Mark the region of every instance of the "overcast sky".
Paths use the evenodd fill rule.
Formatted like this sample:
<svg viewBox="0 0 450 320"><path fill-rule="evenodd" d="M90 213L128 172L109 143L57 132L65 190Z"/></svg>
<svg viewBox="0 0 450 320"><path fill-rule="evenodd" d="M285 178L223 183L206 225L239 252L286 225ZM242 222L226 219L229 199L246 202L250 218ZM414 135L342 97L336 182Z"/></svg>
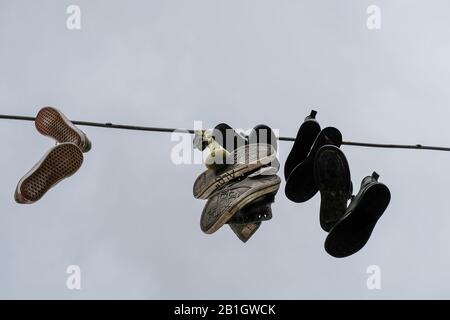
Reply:
<svg viewBox="0 0 450 320"><path fill-rule="evenodd" d="M311 108L316 108L322 126L335 126L343 132L344 140L369 142L450 145L449 117L450 83L449 1L376 0L326 1L262 0L124 1L0 0L0 113L34 116L43 105L59 107L70 119L172 127L191 128L196 120L211 128L222 121L246 130L261 122L279 130L282 136L293 136ZM237 299L364 298L450 298L450 213L448 192L450 152L372 149L344 146L356 190L362 178L376 170L392 192L392 201L364 250L346 259L334 259L322 249L326 235L319 226L319 196L304 204L291 203L284 195L284 178L273 208L274 219L264 224L247 245L240 242L227 226L212 235L202 234L198 222L205 202L192 198L192 183L204 169L202 165L174 165L169 156L174 145L169 134L83 128L94 144L79 172L50 191L39 203L29 206L15 204L13 194L17 182L55 142L39 134L32 123L0 120L2 142L0 192L0 298L124 299L200 299L233 298ZM81 30L66 29L66 8L72 3L81 7ZM81 269L81 291L66 289L66 267L77 264ZM373 3L381 8L381 30L368 30L366 8ZM368 290L366 268L371 265L380 265L382 290ZM281 142L280 159L282 165L293 144Z"/></svg>

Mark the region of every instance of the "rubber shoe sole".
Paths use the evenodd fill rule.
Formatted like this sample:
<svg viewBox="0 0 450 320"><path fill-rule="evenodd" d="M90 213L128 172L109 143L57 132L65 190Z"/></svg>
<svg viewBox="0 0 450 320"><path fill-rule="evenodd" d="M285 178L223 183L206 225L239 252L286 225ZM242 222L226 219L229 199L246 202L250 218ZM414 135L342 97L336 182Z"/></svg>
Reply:
<svg viewBox="0 0 450 320"><path fill-rule="evenodd" d="M334 146L325 146L320 149L316 155L314 163L314 170L315 180L320 192L321 197L320 214L320 225L324 231L329 232L334 225L343 217L347 209L347 203L351 196L351 179L349 166L346 157L340 149Z"/></svg>
<svg viewBox="0 0 450 320"><path fill-rule="evenodd" d="M262 176L256 179L248 178L232 183L219 190L211 196L206 204L201 217L200 226L202 231L208 234L211 234L215 232L230 220L235 214L254 201L269 194L275 193L278 191L281 181L278 176Z"/></svg>
<svg viewBox="0 0 450 320"><path fill-rule="evenodd" d="M256 148L255 145L248 145L237 149L230 155L229 164L225 165L222 169L216 170L207 170L201 174L196 180L193 187L193 194L196 199L207 199L217 190L229 182L245 175L251 173L272 162L275 158L276 155L274 151L267 156L268 152L267 151L273 147L266 145L261 145Z"/></svg>
<svg viewBox="0 0 450 320"><path fill-rule="evenodd" d="M357 252L363 248L368 241L374 229L377 222L388 206L391 198L389 189L384 184L378 183L368 187L360 199L358 205L332 228L325 242L325 249L332 257L341 258L349 256Z"/></svg>
<svg viewBox="0 0 450 320"><path fill-rule="evenodd" d="M83 162L83 155L80 149L75 144L69 143L64 143L54 147L43 157L41 161L36 164L31 171L24 176L19 182L16 189L15 196L16 202L23 204L31 204L41 199L46 193L50 189L62 180L71 176L79 170Z"/></svg>
<svg viewBox="0 0 450 320"><path fill-rule="evenodd" d="M60 111L52 107L45 107L40 110L36 118L35 123L36 129L42 134L50 137L61 143L70 142L78 146L85 153L91 149L91 143L85 134L73 125L71 121L66 118Z"/></svg>

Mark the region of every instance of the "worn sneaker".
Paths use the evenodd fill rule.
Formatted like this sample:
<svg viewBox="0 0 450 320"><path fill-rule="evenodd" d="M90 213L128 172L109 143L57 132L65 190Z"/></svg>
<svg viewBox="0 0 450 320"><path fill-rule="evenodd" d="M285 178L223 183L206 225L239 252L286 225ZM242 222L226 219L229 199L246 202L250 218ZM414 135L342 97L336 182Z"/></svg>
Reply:
<svg viewBox="0 0 450 320"><path fill-rule="evenodd" d="M35 125L38 131L43 135L51 137L60 143L70 142L76 145L85 153L89 151L92 145L86 134L75 126L73 124L70 120L68 120L64 114L55 108L51 107L45 107L40 110L35 120Z"/></svg>
<svg viewBox="0 0 450 320"><path fill-rule="evenodd" d="M352 194L352 186L349 166L346 158L343 152L338 148L330 144L319 149L315 157L314 166L314 172L315 180L320 192L321 197L320 214L320 224L323 230L327 232L342 218L347 208L347 204Z"/></svg>
<svg viewBox="0 0 450 320"><path fill-rule="evenodd" d="M317 152L323 145L332 145L340 147L342 140L342 135L338 129L331 127L327 127L320 132L306 158L292 170L286 182L285 191L287 198L294 202L298 202L299 203L304 202L312 198L319 190L314 178L314 160Z"/></svg>
<svg viewBox="0 0 450 320"><path fill-rule="evenodd" d="M193 191L194 197L200 199L208 199L210 195L227 183L245 175L246 174L251 173L272 162L275 158L276 154L270 145L256 145L252 144L241 147L237 149L227 157L226 162L228 164L216 170L209 169L202 173L196 180L194 184Z"/></svg>
<svg viewBox="0 0 450 320"><path fill-rule="evenodd" d="M368 241L377 222L387 208L391 199L391 195L387 186L378 182L379 175L374 172L371 176L365 177L362 182L360 191L353 199L348 208L345 214L337 224L331 230L325 242L325 249L331 256L339 258L350 256L363 248Z"/></svg>
<svg viewBox="0 0 450 320"><path fill-rule="evenodd" d="M281 181L278 176L259 176L255 178L245 178L239 181L235 181L226 185L221 189L216 191L209 199L203 211L200 224L202 231L208 234L212 234L230 220L235 214L254 201L267 195L275 193L278 191Z"/></svg>
<svg viewBox="0 0 450 320"><path fill-rule="evenodd" d="M299 129L294 143L285 163L284 170L284 175L286 180L288 179L291 173L297 165L304 161L310 151L313 144L319 134L321 130L320 124L315 119L317 112L312 110L310 115L306 118L302 124Z"/></svg>
<svg viewBox="0 0 450 320"><path fill-rule="evenodd" d="M30 204L35 202L42 198L47 191L64 179L76 173L83 163L83 154L77 145L70 143L62 143L52 148L18 183L15 193L15 199L17 203L26 204Z"/></svg>

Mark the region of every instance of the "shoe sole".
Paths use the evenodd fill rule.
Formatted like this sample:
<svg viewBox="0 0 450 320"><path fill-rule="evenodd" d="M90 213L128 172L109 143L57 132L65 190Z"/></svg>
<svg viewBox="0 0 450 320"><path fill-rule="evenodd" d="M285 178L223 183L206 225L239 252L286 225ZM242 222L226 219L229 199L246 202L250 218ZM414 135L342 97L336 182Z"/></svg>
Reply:
<svg viewBox="0 0 450 320"><path fill-rule="evenodd" d="M303 122L299 129L293 146L289 154L285 163L284 170L284 174L286 181L294 169L294 168L306 158L311 148L321 129L319 123L315 120L308 120Z"/></svg>
<svg viewBox="0 0 450 320"><path fill-rule="evenodd" d="M83 155L80 149L75 144L69 143L64 143L55 147L49 152L44 157L19 183L16 190L16 201L20 203L32 203L41 199L46 193L50 189L62 180L71 176L79 170L83 162Z"/></svg>
<svg viewBox="0 0 450 320"><path fill-rule="evenodd" d="M207 234L211 234L215 232L225 224L240 210L254 201L268 194L277 192L281 181L277 179L269 185L263 187L261 186L252 190L253 191L236 202L236 193L234 190L222 191L220 190L210 198L203 211L200 225L203 232ZM226 202L225 207L220 215L215 216L214 212L222 209L216 204ZM214 221L210 221L212 216Z"/></svg>
<svg viewBox="0 0 450 320"><path fill-rule="evenodd" d="M316 155L314 163L314 171L315 181L319 189L321 197L320 214L320 225L324 231L329 232L339 219L345 214L350 196L351 181L349 165L345 156L339 148L332 146L323 146Z"/></svg>
<svg viewBox="0 0 450 320"><path fill-rule="evenodd" d="M195 181L193 189L193 194L196 199L208 199L215 191L219 189L227 183L249 173L253 172L270 163L275 157L275 153L258 159L258 152L257 148L249 148L249 146L245 146L248 163L242 163L235 158L234 164L227 165L224 169L215 171L210 169L202 173Z"/></svg>
<svg viewBox="0 0 450 320"><path fill-rule="evenodd" d="M314 173L314 159L316 154L321 147L327 145L333 145L339 147L342 142L342 136L338 129L331 127L329 127L322 130L308 155L305 160L295 167L286 182L285 190L285 194L288 199L294 202L299 203L305 202L311 199L319 190L315 182Z"/></svg>
<svg viewBox="0 0 450 320"><path fill-rule="evenodd" d="M60 143L69 142L73 143L78 146L81 150L85 151L86 147L86 138L83 132L75 127L61 112L54 108L50 107L45 107L39 111L35 121L35 125L37 130L43 135L48 136L54 139Z"/></svg>
<svg viewBox="0 0 450 320"><path fill-rule="evenodd" d="M362 196L359 205L346 217L345 217L332 228L325 242L325 249L332 257L341 258L349 256L357 252L363 248L368 241L374 229L377 222L383 214L389 204L391 195L389 189L383 184L379 183L369 187Z"/></svg>
<svg viewBox="0 0 450 320"><path fill-rule="evenodd" d="M241 241L245 243L253 236L260 227L262 223L260 222L256 222L258 223L242 224L230 224L230 227L232 230Z"/></svg>

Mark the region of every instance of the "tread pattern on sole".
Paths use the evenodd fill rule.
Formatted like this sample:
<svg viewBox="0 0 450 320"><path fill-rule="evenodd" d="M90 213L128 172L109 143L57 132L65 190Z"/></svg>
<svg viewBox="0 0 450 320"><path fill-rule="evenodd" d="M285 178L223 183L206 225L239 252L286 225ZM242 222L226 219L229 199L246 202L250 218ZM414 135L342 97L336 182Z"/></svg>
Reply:
<svg viewBox="0 0 450 320"><path fill-rule="evenodd" d="M317 154L314 165L314 169L315 179L321 194L320 219L321 227L328 232L337 221L344 216L347 207L347 203L350 196L351 181L349 167L346 159L342 152L336 147L326 146Z"/></svg>
<svg viewBox="0 0 450 320"><path fill-rule="evenodd" d="M202 213L200 225L203 232L210 234L216 231L232 218L232 216L251 202L257 199L278 191L281 181L278 176L267 176L256 179L251 183L247 180L239 181L228 186L223 189L219 190L210 197Z"/></svg>
<svg viewBox="0 0 450 320"><path fill-rule="evenodd" d="M40 164L21 184L20 191L23 197L29 201L33 202L38 200L51 188L60 181L76 173L83 163L83 155L80 149L75 145L70 143L66 143L57 146L48 153L45 158Z"/></svg>
<svg viewBox="0 0 450 320"><path fill-rule="evenodd" d="M230 155L231 163L221 170L216 171L209 169L202 173L195 181L193 189L194 198L206 199L214 192L222 187L229 182L246 174L255 171L267 164L275 158L275 153L269 154L270 146L262 145L254 146L256 145L247 145L238 149L237 149Z"/></svg>
<svg viewBox="0 0 450 320"><path fill-rule="evenodd" d="M49 107L45 107L39 111L35 122L37 130L42 134L53 138L60 143L69 142L73 143L81 149L85 148L84 147L84 143L80 133L75 130L67 124L63 117L60 115L59 111L53 108Z"/></svg>

